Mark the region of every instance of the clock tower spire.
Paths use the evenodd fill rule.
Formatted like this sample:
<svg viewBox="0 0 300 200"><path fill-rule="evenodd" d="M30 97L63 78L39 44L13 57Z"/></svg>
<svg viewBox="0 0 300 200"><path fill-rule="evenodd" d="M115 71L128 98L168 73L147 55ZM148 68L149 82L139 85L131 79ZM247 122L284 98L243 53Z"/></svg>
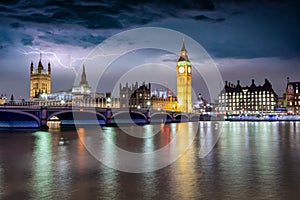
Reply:
<svg viewBox="0 0 300 200"><path fill-rule="evenodd" d="M181 112L192 112L192 97L191 93L192 89L191 90L192 76L192 66L188 58L188 56L184 41L184 37L183 39L182 46L180 52L180 56L178 60L177 61L176 67L177 85L177 95L178 105Z"/></svg>

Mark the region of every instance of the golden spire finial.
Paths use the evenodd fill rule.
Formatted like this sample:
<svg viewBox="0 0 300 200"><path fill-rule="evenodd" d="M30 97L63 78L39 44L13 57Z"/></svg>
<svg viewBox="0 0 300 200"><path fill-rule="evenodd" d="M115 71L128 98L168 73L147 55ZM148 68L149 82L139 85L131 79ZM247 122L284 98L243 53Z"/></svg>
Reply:
<svg viewBox="0 0 300 200"><path fill-rule="evenodd" d="M184 35L182 35L182 43L181 52L186 52L185 42L184 37Z"/></svg>

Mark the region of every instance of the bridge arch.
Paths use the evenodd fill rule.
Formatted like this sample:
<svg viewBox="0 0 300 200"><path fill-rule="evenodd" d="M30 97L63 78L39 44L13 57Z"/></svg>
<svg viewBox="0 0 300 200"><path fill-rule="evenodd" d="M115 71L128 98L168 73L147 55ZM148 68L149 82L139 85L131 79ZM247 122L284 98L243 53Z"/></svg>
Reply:
<svg viewBox="0 0 300 200"><path fill-rule="evenodd" d="M124 111L120 111L122 112L117 112L112 115L111 119L113 123L127 123L131 122L129 120L131 120L135 122L138 123L147 123L147 117L144 113L136 111L130 111L132 112ZM131 118L129 119L128 119L128 115ZM135 121L134 120L135 118Z"/></svg>
<svg viewBox="0 0 300 200"><path fill-rule="evenodd" d="M7 122L11 119L14 119L10 121L13 121L11 122L16 121L16 114L22 116L23 116L21 121L27 121L25 120L24 120L24 116L26 116L30 118L31 119L36 122L38 127L40 126L40 118L37 116L31 113L25 111L15 110L1 110L0 113L0 118L6 120ZM12 115L10 117L9 112L10 114L14 114L14 116ZM3 116L1 115L2 113L6 115Z"/></svg>
<svg viewBox="0 0 300 200"><path fill-rule="evenodd" d="M102 125L106 124L106 117L101 113L91 110L86 110L82 111L78 110L61 110L63 111L52 112L52 113L48 115L47 120L48 121L54 116L58 117L58 118L60 121L60 126L62 127L66 127L78 125Z"/></svg>
<svg viewBox="0 0 300 200"><path fill-rule="evenodd" d="M171 123L173 120L173 119L172 115L166 112L159 112L151 114L151 122L163 123L167 122Z"/></svg>
<svg viewBox="0 0 300 200"><path fill-rule="evenodd" d="M189 121L189 116L188 115L184 113L180 113L180 114L175 115L175 121L178 122L184 122Z"/></svg>
<svg viewBox="0 0 300 200"><path fill-rule="evenodd" d="M136 114L141 116L145 119L147 119L146 115L144 113L136 111L130 111L132 112L124 111L120 111L122 112L117 112L112 115L112 118L116 117L115 116L127 114Z"/></svg>
<svg viewBox="0 0 300 200"><path fill-rule="evenodd" d="M190 120L193 121L200 121L200 114L193 114L190 116Z"/></svg>
<svg viewBox="0 0 300 200"><path fill-rule="evenodd" d="M102 117L104 121L105 119L106 121L106 117L101 113L99 113L94 111L84 110L86 111L74 110L64 110L60 111L54 112L49 115L48 114L47 120L48 120L54 116L57 116L62 114L71 113L73 114L74 112L77 113L85 113L96 114L98 116Z"/></svg>

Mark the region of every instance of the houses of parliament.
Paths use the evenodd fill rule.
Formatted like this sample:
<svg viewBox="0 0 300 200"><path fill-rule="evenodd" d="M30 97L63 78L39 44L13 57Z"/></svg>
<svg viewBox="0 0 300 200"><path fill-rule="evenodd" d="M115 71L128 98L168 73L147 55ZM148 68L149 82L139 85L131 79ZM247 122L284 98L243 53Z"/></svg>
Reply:
<svg viewBox="0 0 300 200"><path fill-rule="evenodd" d="M192 74L192 66L188 58L187 51L183 40L179 58L176 63L177 89L177 96L176 98L168 88L164 91L159 93L156 90L152 91L150 82L147 86L143 83L140 87L137 82L136 84L128 87L128 83L124 86L120 85L120 98L114 98L114 107L137 109L142 108L149 108L161 110L169 110L185 112L192 112L192 98L191 94ZM42 56L41 54L37 69L34 69L33 61L31 62L30 69L30 100L41 100L41 96L47 96L47 100L54 100L80 101L97 103L101 102L101 106L106 105L108 97L111 100L110 93L106 93L106 96L100 93L94 94L91 93L91 87L88 85L85 67L83 67L80 84L79 86L73 86L73 88L66 92L55 93L51 93L51 67L49 61L47 71L42 64ZM110 101L110 107L112 104Z"/></svg>

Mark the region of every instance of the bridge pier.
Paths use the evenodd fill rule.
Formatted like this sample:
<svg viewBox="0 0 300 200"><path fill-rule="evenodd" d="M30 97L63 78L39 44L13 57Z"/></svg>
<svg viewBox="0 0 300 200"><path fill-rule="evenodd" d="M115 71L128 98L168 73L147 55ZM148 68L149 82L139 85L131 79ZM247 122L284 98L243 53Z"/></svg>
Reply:
<svg viewBox="0 0 300 200"><path fill-rule="evenodd" d="M106 125L110 124L111 122L112 113L111 108L107 108L105 113L106 121Z"/></svg>
<svg viewBox="0 0 300 200"><path fill-rule="evenodd" d="M150 124L151 122L151 114L149 109L148 108L146 114L147 122L145 123Z"/></svg>
<svg viewBox="0 0 300 200"><path fill-rule="evenodd" d="M176 121L175 113L173 110L171 114L172 120L171 118L172 122L174 122Z"/></svg>
<svg viewBox="0 0 300 200"><path fill-rule="evenodd" d="M47 125L47 107L45 106L41 106L40 115L40 129L46 129L46 131L49 127Z"/></svg>

